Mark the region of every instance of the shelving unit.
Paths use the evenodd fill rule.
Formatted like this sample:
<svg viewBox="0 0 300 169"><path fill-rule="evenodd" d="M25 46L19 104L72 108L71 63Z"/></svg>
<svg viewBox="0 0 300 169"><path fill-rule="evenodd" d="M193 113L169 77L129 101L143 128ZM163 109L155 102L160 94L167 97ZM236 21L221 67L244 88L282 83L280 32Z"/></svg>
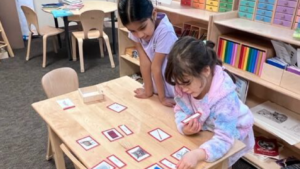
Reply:
<svg viewBox="0 0 300 169"><path fill-rule="evenodd" d="M215 42L217 47L218 39L221 35L233 33L238 34L244 38L247 37L255 38L257 40L277 40L289 43L300 48L300 42L292 38L293 30L286 29L286 28L240 18L238 18L238 12L236 11L215 15L210 17L210 26L208 40ZM300 111L299 107L300 103L300 95L290 90L284 88L278 85L265 80L256 75L236 68L228 64L224 64L227 70L250 81L249 89L246 104L251 108L268 100L286 108L296 113L300 118ZM294 156L300 158L300 143L294 145L290 145L280 138L277 137L274 132L260 125L255 123L254 129L256 136L262 135L266 137L276 138L284 147L283 151L280 152L280 156L283 157ZM261 161L254 157L249 153L244 158L257 167L265 169L280 169L280 166L275 163L275 161Z"/></svg>

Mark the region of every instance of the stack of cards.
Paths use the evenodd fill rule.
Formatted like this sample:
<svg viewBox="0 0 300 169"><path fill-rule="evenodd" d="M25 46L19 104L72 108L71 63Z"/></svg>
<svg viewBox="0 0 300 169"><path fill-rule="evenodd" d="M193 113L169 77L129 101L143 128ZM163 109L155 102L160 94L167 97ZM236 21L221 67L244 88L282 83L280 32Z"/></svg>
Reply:
<svg viewBox="0 0 300 169"><path fill-rule="evenodd" d="M109 104L108 108L118 113L119 113L125 110L126 108L127 110L127 107L117 103L114 103L110 105Z"/></svg>
<svg viewBox="0 0 300 169"><path fill-rule="evenodd" d="M151 156L151 154L150 154L139 146L135 146L137 147L134 147L126 151L132 158L138 162L142 161L147 158Z"/></svg>
<svg viewBox="0 0 300 169"><path fill-rule="evenodd" d="M69 99L63 99L61 100L57 100L57 102L62 108L64 110L70 109L75 107L74 103Z"/></svg>
<svg viewBox="0 0 300 169"><path fill-rule="evenodd" d="M198 113L196 113L192 115L182 121L183 124L185 124L192 120L193 119L197 118L198 117L202 115Z"/></svg>
<svg viewBox="0 0 300 169"><path fill-rule="evenodd" d="M111 141L111 142L119 139L123 137L124 136L120 133L114 128L108 130L106 130L102 132L105 137L110 141Z"/></svg>
<svg viewBox="0 0 300 169"><path fill-rule="evenodd" d="M161 142L171 137L171 136L162 130L163 129L158 128L153 130L149 132L148 132L151 136L160 142Z"/></svg>
<svg viewBox="0 0 300 169"><path fill-rule="evenodd" d="M78 145L79 144L87 151L93 148L98 146L99 145L100 145L97 141L90 136L88 136L83 138L82 138L78 140L77 141Z"/></svg>

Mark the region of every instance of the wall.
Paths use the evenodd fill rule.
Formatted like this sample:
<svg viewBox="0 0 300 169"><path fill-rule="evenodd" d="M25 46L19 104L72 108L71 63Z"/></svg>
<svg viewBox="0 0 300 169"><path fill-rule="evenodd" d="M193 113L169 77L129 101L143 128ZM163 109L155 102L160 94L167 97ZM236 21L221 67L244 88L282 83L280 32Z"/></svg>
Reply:
<svg viewBox="0 0 300 169"><path fill-rule="evenodd" d="M24 47L24 43L22 37L21 28L18 16L17 7L16 9L16 4L15 0L0 0L0 19L1 21L7 36L10 44L12 47L13 48L22 48Z"/></svg>

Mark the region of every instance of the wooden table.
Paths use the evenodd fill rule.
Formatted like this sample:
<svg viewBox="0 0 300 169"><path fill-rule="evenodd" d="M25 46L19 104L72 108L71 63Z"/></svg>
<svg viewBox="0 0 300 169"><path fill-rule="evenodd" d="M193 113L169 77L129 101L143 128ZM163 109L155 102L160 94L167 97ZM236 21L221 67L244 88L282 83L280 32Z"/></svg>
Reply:
<svg viewBox="0 0 300 169"><path fill-rule="evenodd" d="M109 13L111 14L112 34L112 39L113 43L112 48L114 54L116 53L116 49L115 26L115 15L114 13L117 9L117 4L113 2L99 1L83 1L84 7L79 10L72 10L72 13L75 14L69 17L75 18L77 17L78 18L83 12L91 10L101 10L105 13ZM67 52L69 60L72 60L71 51L71 47L69 37L69 22L68 17L63 17L65 34L65 39L67 48ZM42 8L44 12L51 13L52 9L46 8ZM58 28L59 27L58 24L57 18L54 18L55 23L55 27ZM60 38L58 36L59 40L59 45L61 46Z"/></svg>
<svg viewBox="0 0 300 169"><path fill-rule="evenodd" d="M99 84L105 95L105 100L101 102L96 102L85 104L80 97L78 91L73 92L60 96L31 104L37 113L44 119L51 129L50 137L55 154L54 158L58 169L64 169L65 166L62 152L59 147L61 142L65 143L69 148L87 168L91 168L109 156L114 154L128 165L124 168L137 169L142 169L165 158L175 163L178 163L170 155L183 146L185 146L190 149L194 149L212 137L213 133L209 132L202 132L196 136L189 137L181 135L177 130L174 120L174 113L172 109L164 106L160 103L156 95L148 99L138 99L134 97L133 90L143 85L126 76L114 80ZM226 156L214 163L201 162L196 168L227 168L227 159L245 147L242 142L236 141L233 147ZM139 145L151 154L151 157L139 163L130 157L125 151L136 146ZM101 145L88 151L86 151L75 141L86 136L92 136ZM148 134L148 132L158 127L170 134L172 137L162 142L157 141ZM102 133L102 131L115 128L124 135L124 137L111 143ZM65 98L70 98L77 107L67 110L62 110L56 101ZM121 113L116 113L106 107L115 102L129 107ZM127 125L135 134L126 137L118 127L123 124Z"/></svg>

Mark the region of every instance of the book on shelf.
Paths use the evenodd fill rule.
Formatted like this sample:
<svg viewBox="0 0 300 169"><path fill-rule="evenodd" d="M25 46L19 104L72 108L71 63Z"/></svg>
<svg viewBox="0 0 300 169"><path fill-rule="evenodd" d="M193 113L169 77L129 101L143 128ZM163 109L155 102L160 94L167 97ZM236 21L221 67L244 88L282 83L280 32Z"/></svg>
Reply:
<svg viewBox="0 0 300 169"><path fill-rule="evenodd" d="M251 109L252 112L256 123L260 126L261 126L270 132L284 140L291 145L294 145L300 142L300 116L295 113L287 109L269 101L263 103L252 108Z"/></svg>
<svg viewBox="0 0 300 169"><path fill-rule="evenodd" d="M236 91L238 95L238 96L243 103L247 102L246 101L249 85L249 81L243 78L236 75L235 74L236 82Z"/></svg>
<svg viewBox="0 0 300 169"><path fill-rule="evenodd" d="M274 157L279 155L279 148L276 139L271 139L263 137L256 137L255 140L254 152L257 154L261 154L262 155Z"/></svg>
<svg viewBox="0 0 300 169"><path fill-rule="evenodd" d="M45 8L58 8L64 5L62 4L64 3L49 3L45 4L42 4L42 7Z"/></svg>
<svg viewBox="0 0 300 169"><path fill-rule="evenodd" d="M285 61L278 57L273 57L275 58L270 58L266 60L266 64L267 63L274 66L279 68L282 69L286 69L288 65Z"/></svg>
<svg viewBox="0 0 300 169"><path fill-rule="evenodd" d="M287 71L294 73L298 75L300 75L300 68L293 66L288 66L287 69ZM300 84L299 83L299 85L300 85Z"/></svg>

